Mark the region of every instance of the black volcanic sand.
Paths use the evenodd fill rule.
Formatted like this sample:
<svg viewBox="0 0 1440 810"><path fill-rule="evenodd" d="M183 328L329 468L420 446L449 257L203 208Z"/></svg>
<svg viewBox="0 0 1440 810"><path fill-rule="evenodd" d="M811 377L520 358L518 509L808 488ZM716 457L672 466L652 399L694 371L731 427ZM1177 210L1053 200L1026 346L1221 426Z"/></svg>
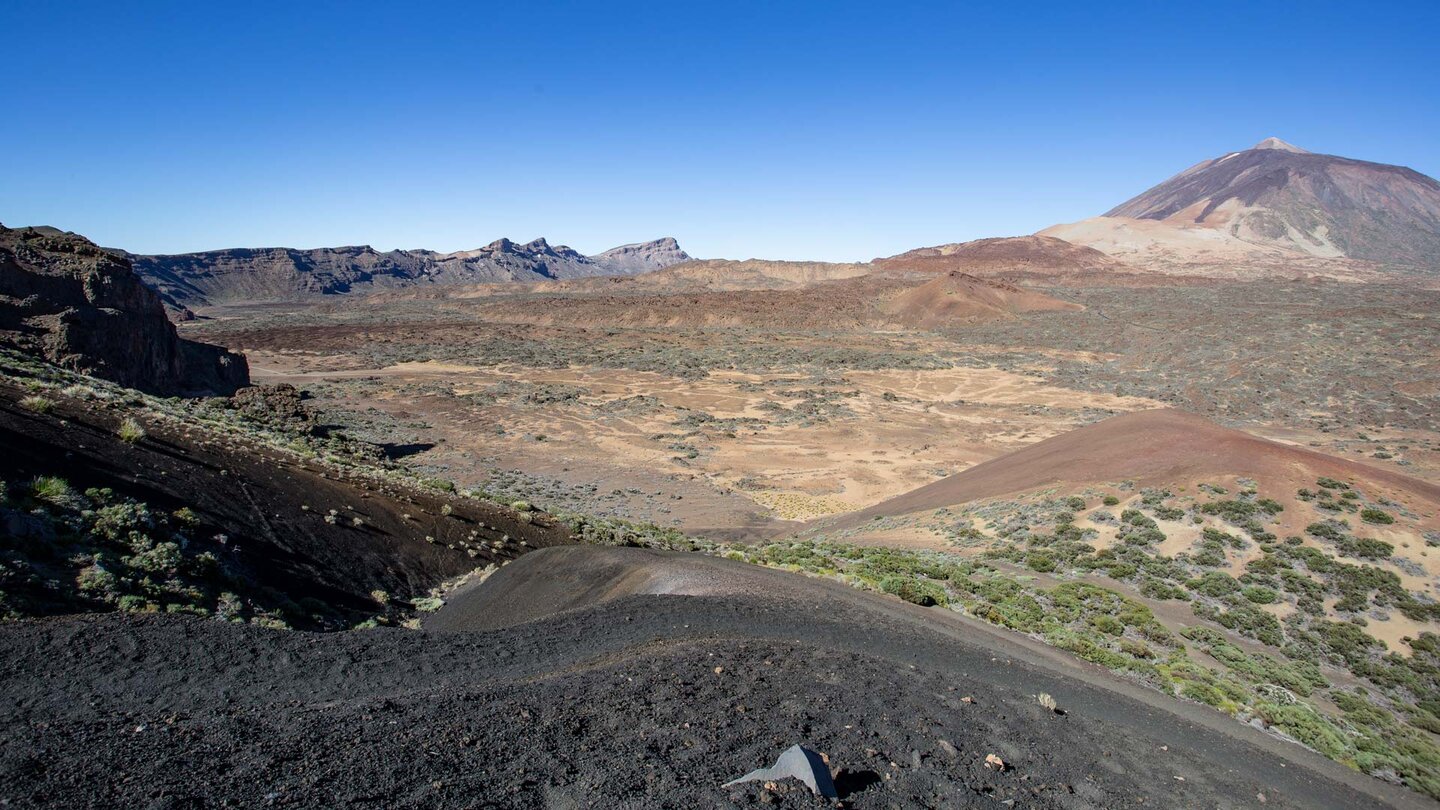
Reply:
<svg viewBox="0 0 1440 810"><path fill-rule="evenodd" d="M772 791L759 784L721 790L720 783L772 762L784 748L799 741L829 755L846 807L1241 807L1323 807L1426 806L1423 799L1353 772L1203 708L1176 702L1040 648L1032 649L952 616L822 582L712 559L687 572L683 558L642 551L563 548L531 553L447 606L435 623L455 626L488 613L492 622L514 612L541 616L526 624L484 631L383 629L330 634L273 631L177 617L117 615L23 621L0 625L0 798L13 807L652 807L823 806L788 780ZM556 602L555 572L580 581L595 571L589 608ZM653 595L683 579L692 593L715 587L722 595ZM1052 693L1066 713L1054 714L1035 701L1039 691ZM1002 773L984 767L991 752L1011 766ZM747 583L765 596L732 593Z"/></svg>
<svg viewBox="0 0 1440 810"><path fill-rule="evenodd" d="M531 548L570 542L570 529L545 516L525 520L508 508L435 490L404 479L372 479L282 452L239 435L198 429L157 419L146 420L147 436L136 444L124 442L115 435L122 415L101 404L53 392L54 408L41 415L19 405L27 390L0 380L0 480L16 482L43 475L58 475L79 490L102 486L167 511L189 507L201 520L195 538L227 535L228 545L209 542L195 550L210 550L258 587L270 587L296 600L313 596L355 618L382 611L370 595L377 588L403 600L423 596L441 583L493 562L502 562ZM473 544L478 554L472 557L463 548ZM339 520L326 521L333 509Z"/></svg>

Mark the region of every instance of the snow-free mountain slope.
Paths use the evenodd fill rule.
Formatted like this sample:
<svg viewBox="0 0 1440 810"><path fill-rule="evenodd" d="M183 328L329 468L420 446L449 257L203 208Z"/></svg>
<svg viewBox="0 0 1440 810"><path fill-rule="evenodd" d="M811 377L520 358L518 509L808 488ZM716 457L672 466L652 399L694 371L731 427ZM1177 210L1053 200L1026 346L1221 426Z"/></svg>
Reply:
<svg viewBox="0 0 1440 810"><path fill-rule="evenodd" d="M1397 269L1440 272L1440 182L1409 168L1310 152L1275 138L1268 138L1249 149L1206 160L1106 212L1102 217L1047 229L1042 234L1063 238L1132 260L1163 259L1171 263L1315 258L1361 260Z"/></svg>

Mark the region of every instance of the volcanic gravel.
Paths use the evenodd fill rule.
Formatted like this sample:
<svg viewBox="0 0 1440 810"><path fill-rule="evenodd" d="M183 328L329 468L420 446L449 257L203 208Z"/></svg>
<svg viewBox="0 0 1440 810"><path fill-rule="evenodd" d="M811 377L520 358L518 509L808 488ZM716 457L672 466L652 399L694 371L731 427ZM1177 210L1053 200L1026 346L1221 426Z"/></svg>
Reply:
<svg viewBox="0 0 1440 810"><path fill-rule="evenodd" d="M931 611L818 583L767 596L628 595L485 632L378 630L325 634L276 631L180 617L112 615L22 621L0 625L0 801L16 807L672 807L825 806L793 783L718 786L773 759L797 741L828 755L845 807L1243 807L1335 807L1373 807L1422 801L1203 709L1125 694L1127 685L1108 676L1068 674ZM548 552L536 552L507 567L542 577ZM1040 706L1035 694L1053 693L1064 715ZM985 766L990 753L1007 763L1004 771Z"/></svg>

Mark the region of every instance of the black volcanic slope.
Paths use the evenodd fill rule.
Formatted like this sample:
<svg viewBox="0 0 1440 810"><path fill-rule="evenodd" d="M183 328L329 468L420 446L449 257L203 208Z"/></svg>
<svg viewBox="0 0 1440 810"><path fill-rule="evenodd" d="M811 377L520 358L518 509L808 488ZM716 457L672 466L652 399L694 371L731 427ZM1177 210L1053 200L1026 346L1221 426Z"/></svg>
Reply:
<svg viewBox="0 0 1440 810"><path fill-rule="evenodd" d="M444 581L537 547L570 541L568 528L532 519L522 522L512 510L409 483L344 472L236 434L207 433L182 423L149 420L144 438L128 443L115 435L120 417L102 401L51 393L53 404L42 414L22 405L27 389L0 381L0 486L22 484L42 476L60 476L76 489L107 488L167 513L183 507L193 512L198 525L188 551L214 553L220 566L254 590L269 592L297 602L311 597L322 601L351 623L384 611L371 595L378 589L404 601L419 598ZM0 507L0 611L18 603L37 613L51 613L67 604L56 586L61 575L37 582L26 573L46 558L47 537L30 535L23 514ZM477 529L484 544L477 557L461 548ZM44 570L69 570L62 560L50 560ZM18 547L28 552L17 558L10 553ZM350 518L364 516L359 526Z"/></svg>
<svg viewBox="0 0 1440 810"><path fill-rule="evenodd" d="M718 785L770 761L792 743L804 742L828 756L846 807L1267 807L1354 808L1422 806L1425 801L1199 707L1181 704L955 616L785 573L643 550L564 547L527 554L441 612L459 611L450 631L380 630L317 635L173 618L117 615L0 624L0 792L12 806L149 807L285 806L448 807L824 807L806 794L752 784L724 790ZM527 594L558 595L574 584L592 596L521 609ZM1044 709L1034 695L1052 694L1065 714ZM985 767L989 753L1006 761L1003 772ZM472 619L493 629L463 630Z"/></svg>
<svg viewBox="0 0 1440 810"><path fill-rule="evenodd" d="M1326 245L1333 245L1349 257L1417 267L1440 268L1440 182L1408 168L1307 152L1272 138L1250 149L1203 162L1106 212L1105 216L1207 223L1219 219L1244 239L1290 247L1322 255ZM1221 206L1232 201L1249 209L1239 221L1225 220Z"/></svg>

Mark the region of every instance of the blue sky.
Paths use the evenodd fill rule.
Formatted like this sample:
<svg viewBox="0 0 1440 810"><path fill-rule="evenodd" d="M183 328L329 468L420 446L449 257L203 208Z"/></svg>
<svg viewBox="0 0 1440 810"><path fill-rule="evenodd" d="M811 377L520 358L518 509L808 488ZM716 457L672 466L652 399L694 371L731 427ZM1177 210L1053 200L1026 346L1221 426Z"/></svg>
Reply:
<svg viewBox="0 0 1440 810"><path fill-rule="evenodd" d="M236 246L372 244L380 248L465 249L505 236L524 241L540 235L587 252L670 234L695 256L860 260L936 243L1017 234L1097 214L1195 162L1275 136L1312 150L1405 165L1440 176L1440 3L1212 2L1200 4L1108 3L455 3L0 3L7 113L0 125L0 222L52 224L136 252L174 252Z"/></svg>

